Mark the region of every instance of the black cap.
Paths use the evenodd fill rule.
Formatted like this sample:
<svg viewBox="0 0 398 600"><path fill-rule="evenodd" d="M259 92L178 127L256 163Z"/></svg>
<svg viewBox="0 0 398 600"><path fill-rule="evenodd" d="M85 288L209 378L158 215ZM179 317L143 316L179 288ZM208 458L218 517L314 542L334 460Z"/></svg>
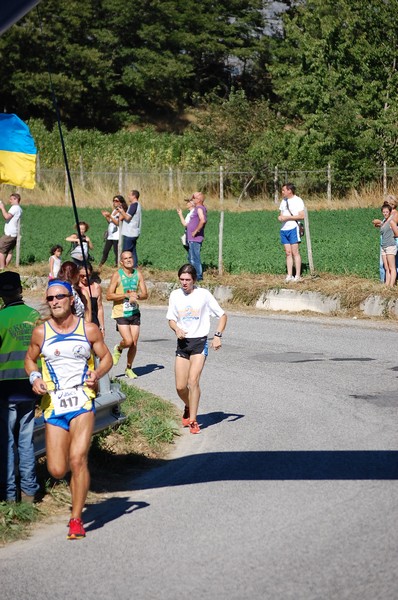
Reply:
<svg viewBox="0 0 398 600"><path fill-rule="evenodd" d="M0 295L5 296L10 296L20 291L22 287L20 276L18 273L10 271L5 271L0 274Z"/></svg>

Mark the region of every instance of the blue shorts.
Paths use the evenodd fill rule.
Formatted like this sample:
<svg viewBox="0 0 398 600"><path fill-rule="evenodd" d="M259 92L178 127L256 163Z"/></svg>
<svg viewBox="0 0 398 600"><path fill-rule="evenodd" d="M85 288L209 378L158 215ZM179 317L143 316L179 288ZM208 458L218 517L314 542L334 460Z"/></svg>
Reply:
<svg viewBox="0 0 398 600"><path fill-rule="evenodd" d="M287 230L280 230L280 238L281 244L285 245L289 245L296 244L301 242L298 235L298 227L294 227L293 229Z"/></svg>
<svg viewBox="0 0 398 600"><path fill-rule="evenodd" d="M176 356L184 358L189 360L191 355L202 354L207 358L208 352L208 346L207 337L202 337L200 338L190 338L178 339L177 344Z"/></svg>
<svg viewBox="0 0 398 600"><path fill-rule="evenodd" d="M76 411L66 413L63 415L54 416L54 410L47 418L43 415L45 423L60 427L69 432L70 426L70 422L76 417L82 414L89 412L95 412L95 405L92 399L92 408L82 408Z"/></svg>

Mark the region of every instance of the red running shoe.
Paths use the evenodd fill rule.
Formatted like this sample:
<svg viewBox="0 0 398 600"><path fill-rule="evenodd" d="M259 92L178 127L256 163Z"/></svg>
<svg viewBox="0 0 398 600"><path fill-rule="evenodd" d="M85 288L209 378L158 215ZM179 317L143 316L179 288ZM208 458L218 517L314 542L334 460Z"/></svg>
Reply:
<svg viewBox="0 0 398 600"><path fill-rule="evenodd" d="M189 407L187 406L185 406L184 412L182 418L182 426L184 427L188 427L189 425Z"/></svg>
<svg viewBox="0 0 398 600"><path fill-rule="evenodd" d="M197 422L198 421L190 421L189 423L190 433L193 434L199 434L200 432L200 428Z"/></svg>
<svg viewBox="0 0 398 600"><path fill-rule="evenodd" d="M69 535L68 533L67 539L73 540L76 539L80 539L84 538L86 534L84 529L82 520L77 518L73 519L70 519L69 524Z"/></svg>

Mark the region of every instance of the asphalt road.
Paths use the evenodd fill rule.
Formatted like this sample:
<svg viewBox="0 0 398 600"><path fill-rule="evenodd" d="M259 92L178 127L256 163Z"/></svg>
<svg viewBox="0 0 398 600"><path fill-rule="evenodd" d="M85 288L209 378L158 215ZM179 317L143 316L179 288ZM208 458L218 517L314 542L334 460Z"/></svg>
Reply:
<svg viewBox="0 0 398 600"><path fill-rule="evenodd" d="M397 324L296 317L231 314L221 352L211 352L202 378L202 397L199 419L203 432L195 437L184 429L171 458L161 466L137 478L125 481L120 492L85 510L86 540L67 542L65 520L38 528L30 539L0 549L0 593L2 600L80 599L173 600L177 598L235 600L396 599L398 595L397 565L398 561L398 385ZM165 318L165 308L143 308L142 334L135 369L140 378L134 384L178 403L174 390L173 371L174 340ZM111 327L107 339L111 347L117 338ZM114 374L123 373L123 357Z"/></svg>

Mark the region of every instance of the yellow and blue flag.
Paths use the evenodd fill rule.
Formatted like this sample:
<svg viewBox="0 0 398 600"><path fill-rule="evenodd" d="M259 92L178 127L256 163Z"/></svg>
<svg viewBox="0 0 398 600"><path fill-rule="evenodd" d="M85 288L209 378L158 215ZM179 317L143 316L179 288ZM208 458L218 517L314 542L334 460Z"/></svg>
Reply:
<svg viewBox="0 0 398 600"><path fill-rule="evenodd" d="M35 178L37 150L33 138L30 133L29 127L15 114L0 113L0 183L3 183L31 189L35 187Z"/></svg>

